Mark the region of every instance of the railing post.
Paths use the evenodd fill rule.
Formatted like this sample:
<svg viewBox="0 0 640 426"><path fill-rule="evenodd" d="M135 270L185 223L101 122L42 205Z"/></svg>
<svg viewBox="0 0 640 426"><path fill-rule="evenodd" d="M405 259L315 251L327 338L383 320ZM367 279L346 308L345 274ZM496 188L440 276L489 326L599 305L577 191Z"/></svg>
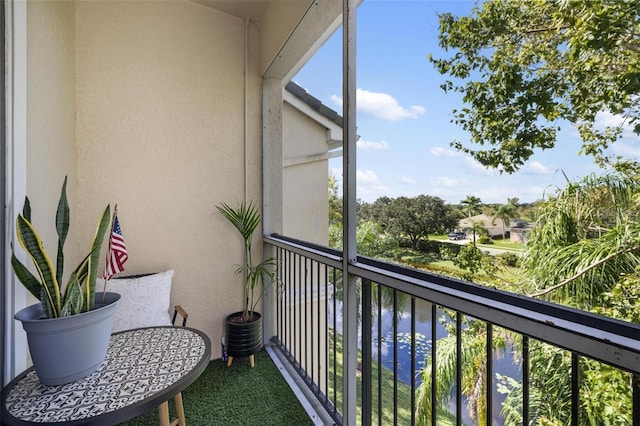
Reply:
<svg viewBox="0 0 640 426"><path fill-rule="evenodd" d="M344 308L343 327L343 425L350 426L356 424L356 398L357 392L356 379L358 339L357 320L358 303L356 288L357 284L356 278L350 271L350 265L355 263L357 255L356 248L356 125L356 24L355 16L356 10L356 0L343 0L343 115L344 119L343 136L343 260L342 264Z"/></svg>

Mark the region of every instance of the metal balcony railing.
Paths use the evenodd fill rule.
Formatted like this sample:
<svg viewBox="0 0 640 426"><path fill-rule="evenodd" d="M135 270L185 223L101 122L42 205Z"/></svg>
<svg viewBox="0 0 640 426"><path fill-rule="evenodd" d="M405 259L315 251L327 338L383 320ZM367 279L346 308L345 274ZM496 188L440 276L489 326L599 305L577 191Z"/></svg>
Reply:
<svg viewBox="0 0 640 426"><path fill-rule="evenodd" d="M545 368L567 368L562 383L545 385L568 390L553 401L553 410L567 411L567 424L593 424L592 413L583 412L581 400L594 396L581 394L584 369L598 368L616 372L623 386L612 400L629 402L612 408L633 425L640 425L640 326L574 309L360 256L347 272L356 277L359 303L358 324L358 423L371 424L537 424L545 414L540 411L540 394L532 392L546 377ZM342 354L344 349L342 315L342 257L338 251L279 236L269 236L264 241L273 246L280 264L279 273L280 284L276 305L277 335L271 339L287 356L293 367L338 424L342 424ZM541 353L546 364L540 365Z"/></svg>

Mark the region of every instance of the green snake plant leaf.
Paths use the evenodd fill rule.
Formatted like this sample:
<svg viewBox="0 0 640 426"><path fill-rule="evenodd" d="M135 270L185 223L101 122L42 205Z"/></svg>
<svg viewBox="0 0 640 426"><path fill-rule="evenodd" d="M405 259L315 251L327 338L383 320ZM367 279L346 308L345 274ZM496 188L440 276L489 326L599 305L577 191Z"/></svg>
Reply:
<svg viewBox="0 0 640 426"><path fill-rule="evenodd" d="M81 283L84 289L85 305L85 310L91 310L94 308L95 300L95 289L100 252L104 237L109 227L110 219L110 205L107 205L97 226L95 234L90 246L89 258L87 276Z"/></svg>
<svg viewBox="0 0 640 426"><path fill-rule="evenodd" d="M23 208L23 216L27 221L31 222L31 209L29 197L25 196L25 200Z"/></svg>
<svg viewBox="0 0 640 426"><path fill-rule="evenodd" d="M44 293L41 299L44 305L49 304L54 318L58 317L61 310L61 298L60 287L56 279L52 261L45 251L41 239L32 224L23 217L19 215L16 221L16 234L21 245L31 257L40 276Z"/></svg>
<svg viewBox="0 0 640 426"><path fill-rule="evenodd" d="M58 245L56 271L56 278L59 283L62 282L62 278L64 266L64 254L63 250L68 232L70 219L70 211L66 194L67 177L65 176L57 209L56 218L56 229L58 236Z"/></svg>
<svg viewBox="0 0 640 426"><path fill-rule="evenodd" d="M18 260L14 253L13 249L13 245L11 245L11 264L13 268L15 273L19 280L32 295L38 299L40 299L42 286L39 280L29 271L27 267Z"/></svg>
<svg viewBox="0 0 640 426"><path fill-rule="evenodd" d="M62 307L61 316L68 316L80 313L84 304L84 300L80 283L75 273L72 273L68 284L67 285L64 298L64 302Z"/></svg>

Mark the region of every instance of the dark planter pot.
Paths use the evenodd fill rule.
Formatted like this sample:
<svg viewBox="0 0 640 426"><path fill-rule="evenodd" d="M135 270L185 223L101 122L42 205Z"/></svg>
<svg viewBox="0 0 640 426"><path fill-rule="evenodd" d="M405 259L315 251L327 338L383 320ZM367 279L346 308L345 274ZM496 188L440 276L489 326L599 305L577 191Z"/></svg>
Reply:
<svg viewBox="0 0 640 426"><path fill-rule="evenodd" d="M226 318L226 352L229 356L236 357L244 357L252 355L258 352L263 346L263 319L260 313L254 312L254 317L258 317L249 323L237 323L233 320L242 316L242 312L237 312L230 315Z"/></svg>
<svg viewBox="0 0 640 426"><path fill-rule="evenodd" d="M99 369L103 362L107 352L111 334L113 315L121 296L116 293L106 293L105 303L101 305L102 293L95 293L96 306L94 310L67 317L49 319L45 318L42 305L38 303L25 308L15 314L14 318L22 322L23 327L26 332L29 348L35 371L43 385L62 385L85 377Z"/></svg>

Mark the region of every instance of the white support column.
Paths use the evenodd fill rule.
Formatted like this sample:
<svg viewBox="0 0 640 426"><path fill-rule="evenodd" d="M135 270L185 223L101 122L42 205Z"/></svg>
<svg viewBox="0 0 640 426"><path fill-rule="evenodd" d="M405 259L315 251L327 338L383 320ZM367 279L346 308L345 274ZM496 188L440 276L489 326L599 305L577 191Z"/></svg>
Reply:
<svg viewBox="0 0 640 426"><path fill-rule="evenodd" d="M356 10L357 0L343 0L343 115L344 119L343 138L343 268L344 315L343 322L344 326L343 361L343 425L350 426L356 424L356 400L357 390L356 386L357 348L358 335L357 328L357 307L356 282L355 277L349 274L349 264L356 261L356 143L357 139L356 130Z"/></svg>
<svg viewBox="0 0 640 426"><path fill-rule="evenodd" d="M5 54L6 72L5 81L6 141L5 150L6 156L4 160L6 173L4 177L5 193L5 209L6 221L2 224L5 228L5 256L2 260L6 266L3 280L5 288L5 303L2 310L5 322L3 349L4 353L3 377L6 383L27 367L27 348L26 335L19 324L13 318L13 314L27 304L27 292L15 277L10 265L10 242L15 240L14 219L21 211L26 191L27 99L27 1L8 1L3 3L5 8L5 26L6 50ZM16 254L24 263L27 257L22 250L17 250Z"/></svg>
<svg viewBox="0 0 640 426"><path fill-rule="evenodd" d="M283 104L283 81L275 78L264 78L263 83L263 230L265 235L283 232ZM265 340L269 339L276 334L276 320L275 316L276 286L271 286L264 296L263 323ZM264 257L275 257L275 247L264 244Z"/></svg>

